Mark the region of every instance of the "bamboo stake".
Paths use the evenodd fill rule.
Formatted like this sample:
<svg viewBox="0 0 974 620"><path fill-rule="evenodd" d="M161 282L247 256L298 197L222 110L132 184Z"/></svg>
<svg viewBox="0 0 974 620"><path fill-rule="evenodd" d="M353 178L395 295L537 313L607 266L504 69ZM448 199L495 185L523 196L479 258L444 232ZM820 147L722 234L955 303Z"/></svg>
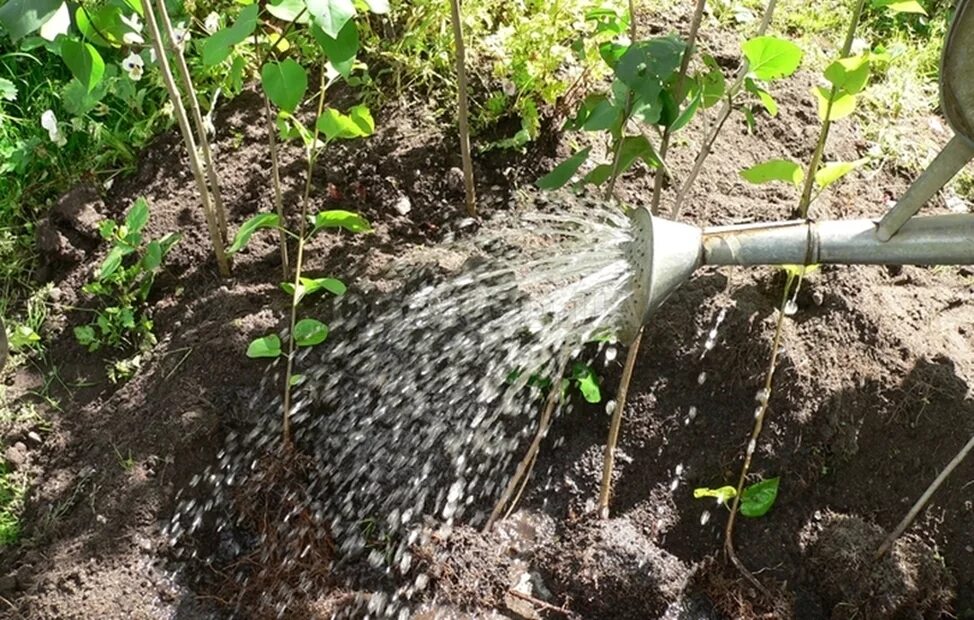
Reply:
<svg viewBox="0 0 974 620"><path fill-rule="evenodd" d="M474 177L471 154L468 108L467 79L465 65L465 50L462 29L460 0L450 0L452 23L456 52L456 66L458 81L458 108L460 143L464 177L467 214L472 217L477 215Z"/></svg>
<svg viewBox="0 0 974 620"><path fill-rule="evenodd" d="M220 276L229 277L229 268L219 223L215 214L208 188L205 181L199 157L182 98L176 84L166 55L157 21L150 0L141 0L146 22L165 86L173 104L174 110L187 151L191 169L200 195L205 218L216 257Z"/></svg>

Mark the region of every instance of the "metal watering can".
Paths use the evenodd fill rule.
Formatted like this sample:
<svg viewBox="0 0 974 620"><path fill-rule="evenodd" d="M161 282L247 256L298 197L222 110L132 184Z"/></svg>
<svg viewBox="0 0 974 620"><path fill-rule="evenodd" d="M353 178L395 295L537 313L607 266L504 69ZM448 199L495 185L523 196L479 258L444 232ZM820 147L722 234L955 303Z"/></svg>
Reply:
<svg viewBox="0 0 974 620"><path fill-rule="evenodd" d="M632 212L634 239L629 257L635 269L636 292L625 332L634 335L671 293L689 279L695 270L704 265L863 264L949 265L974 263L974 213L913 217L921 207L974 156L974 0L959 0L941 59L941 107L955 135L895 206L879 220L794 221L701 228L652 216L644 207Z"/></svg>

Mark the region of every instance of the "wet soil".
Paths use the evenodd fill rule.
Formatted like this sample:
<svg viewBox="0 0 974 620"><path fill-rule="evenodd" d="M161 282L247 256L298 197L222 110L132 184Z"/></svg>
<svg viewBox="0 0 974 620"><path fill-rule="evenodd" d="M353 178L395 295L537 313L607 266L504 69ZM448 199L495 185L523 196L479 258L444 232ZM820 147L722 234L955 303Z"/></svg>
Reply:
<svg viewBox="0 0 974 620"><path fill-rule="evenodd" d="M974 431L970 384L974 380L973 271L967 267L823 267L803 282L795 315L787 319L767 420L751 468L753 480L781 476L780 494L765 518L739 518L733 537L737 555L773 595L769 601L721 553L727 509L692 497L694 487L735 484L752 426L756 392L762 387L785 275L769 268L704 270L670 298L646 329L623 426L609 522L594 516L608 419L603 405L581 406L554 422L517 511L488 534L464 528L421 551L431 584L421 617L735 618L974 617L974 460L963 463L940 489L892 555L876 565L870 553ZM273 236L260 234L235 260L233 278L219 280L178 136L168 133L145 150L137 172L105 190L83 189L66 196L46 225L46 277L55 287L48 333L55 333L43 361L16 370L6 381L12 408L35 403L43 417L3 420L4 443L18 448L18 468L30 480L23 541L0 556L0 616L15 618L221 618L232 593L192 584L194 575L178 570L163 532L179 492L217 456L227 432L248 426L249 405L267 365L242 355L250 339L283 326L287 299L276 290L281 265ZM465 214L455 137L415 105L390 106L378 113L374 138L330 148L313 173L312 209L346 208L362 212L377 229L369 236L322 235L308 251L310 275L338 275L355 287L379 277L396 257L435 255L437 242L478 228ZM120 218L137 196L147 196L153 210L147 234L183 233L150 300L159 342L132 379L117 385L107 381L104 360L76 344L70 328L86 321L90 301L81 290L106 250L91 238L91 218ZM699 226L791 217L798 192L783 185L750 186L736 171L774 156L807 160L818 129L808 91L815 77L801 73L775 86L780 115L759 114L752 134L738 113L731 117L680 217ZM232 228L258 211L273 210L265 138L257 96L247 92L218 113L217 160ZM490 152L477 156L478 195L485 216L511 208L520 192L571 151L567 139L548 138L519 153ZM908 185L912 173L875 161L826 192L811 208L814 218L874 217ZM303 612L321 618L369 597L351 565L336 571ZM857 160L869 149L853 122L835 124L825 159ZM637 167L619 183L621 199L644 206L652 193L652 173ZM285 149L286 204L295 212L305 173L299 151ZM678 179L689 169L702 118L677 140L670 166ZM736 57L734 36L706 34L702 44L729 67ZM624 354L600 366L606 398L613 398ZM925 119L889 120L916 124L918 142L941 143ZM703 346L712 328L718 334L712 351ZM198 551L204 555L220 547L215 539Z"/></svg>

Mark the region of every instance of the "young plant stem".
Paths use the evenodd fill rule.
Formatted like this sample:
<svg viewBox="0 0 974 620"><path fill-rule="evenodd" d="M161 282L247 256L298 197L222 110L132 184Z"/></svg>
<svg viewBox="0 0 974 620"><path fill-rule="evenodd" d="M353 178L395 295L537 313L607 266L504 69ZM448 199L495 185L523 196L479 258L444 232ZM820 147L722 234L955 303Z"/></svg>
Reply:
<svg viewBox="0 0 974 620"><path fill-rule="evenodd" d="M874 559L878 561L891 548L894 543L910 525L932 496L946 479L974 448L974 436L972 436L964 446L938 475L897 526L884 541L875 554Z"/></svg>
<svg viewBox="0 0 974 620"><path fill-rule="evenodd" d="M831 125L831 114L833 103L838 91L837 87L833 85L830 91L829 99L826 106L825 119L822 124L816 145L805 176L803 188L799 205L799 213L802 218L807 217L807 213L812 200L812 192L814 187L815 175L820 166ZM865 0L855 0L855 4L841 53L842 59L849 56L857 27L865 4Z"/></svg>
<svg viewBox="0 0 974 620"><path fill-rule="evenodd" d="M620 135L614 147L613 152L611 172L604 196L606 200L612 199L619 174L619 169L621 162L621 154L628 123L632 113L633 101L632 91L627 89L623 116L619 131ZM630 20L629 27L631 44L635 43L637 39L637 29L635 7L635 0L629 0L628 7Z"/></svg>
<svg viewBox="0 0 974 620"><path fill-rule="evenodd" d="M609 515L609 505L611 493L611 479L614 467L614 459L622 422L622 414L626 401L644 329L640 328L627 353L616 401L616 405L610 425L609 434L604 452L603 465L603 474L601 482L598 507L600 518L606 519Z"/></svg>
<svg viewBox="0 0 974 620"><path fill-rule="evenodd" d="M674 89L678 96L683 87L690 61L692 57L698 31L707 0L697 0L688 35L687 44L681 59L681 63ZM651 206L651 214L658 215L662 194L663 183L665 175L658 171L654 178L654 185ZM660 160L665 160L671 135L671 129L668 125L663 132L658 153Z"/></svg>
<svg viewBox="0 0 974 620"><path fill-rule="evenodd" d="M156 0L159 17L169 43L189 104L202 154L213 203L223 242L227 242L227 222L226 213L221 193L218 175L213 162L211 150L198 99L185 58L175 36L170 17L166 8L165 0Z"/></svg>
<svg viewBox="0 0 974 620"><path fill-rule="evenodd" d="M274 206L280 222L279 235L279 246L282 268L282 278L287 279L290 273L287 242L286 223L283 204L283 194L280 176L279 150L277 144L275 117L266 92L261 86L260 90L264 106L268 138L268 146L272 164L271 173L274 196ZM261 58L258 35L255 30L254 37L254 45L257 52L258 65L262 67L265 59Z"/></svg>
<svg viewBox="0 0 974 620"><path fill-rule="evenodd" d="M732 501L725 531L724 549L728 557L747 579L761 591L770 597L767 590L753 574L748 571L741 561L737 558L733 543L733 529L743 490L768 408L770 400L774 374L777 366L778 355L785 317L785 309L789 296L789 290L792 279L789 275L779 307L779 312L772 344L772 350L761 399L750 438L745 453L745 458L741 470L735 494Z"/></svg>
<svg viewBox="0 0 974 620"><path fill-rule="evenodd" d="M302 198L300 220L297 238L297 251L294 266L293 291L288 334L288 348L283 390L282 435L283 444L286 450L292 446L290 423L291 393L291 380L296 347L295 330L297 320L298 298L301 285L300 280L302 272L304 247L306 239L307 224L314 167L317 157L317 147L319 132L317 120L322 115L327 87L326 70L322 65L320 83L320 90L312 140L306 151L308 165L305 186Z"/></svg>
<svg viewBox="0 0 974 620"><path fill-rule="evenodd" d="M495 506L483 530L485 532L490 530L503 513L505 517L511 513L525 487L539 451L541 443L547 434L551 418L560 396L560 391L555 386L559 385L563 377L568 362L567 357L556 374L556 378L548 395L535 437Z"/></svg>
<svg viewBox="0 0 974 620"><path fill-rule="evenodd" d="M227 278L230 272L219 223L215 214L197 150L184 105L171 70L163 45L162 39L150 0L141 0L144 15L163 80L173 106L187 152L190 165L199 193L209 233L216 257L220 275Z"/></svg>
<svg viewBox="0 0 974 620"><path fill-rule="evenodd" d="M477 215L473 167L471 156L467 85L467 78L465 64L465 51L462 28L460 0L450 0L455 48L456 66L458 86L458 119L460 143L465 189L466 207L467 213L472 217Z"/></svg>
<svg viewBox="0 0 974 620"><path fill-rule="evenodd" d="M670 213L670 218L678 217L687 196L702 169L704 163L712 151L713 146L720 134L733 108L733 99L739 91L749 70L749 62L744 58L733 83L728 88L722 106L717 115L715 120L700 149L689 174L681 186L673 203ZM766 32L770 25L777 2L777 0L769 0L756 36L761 36Z"/></svg>

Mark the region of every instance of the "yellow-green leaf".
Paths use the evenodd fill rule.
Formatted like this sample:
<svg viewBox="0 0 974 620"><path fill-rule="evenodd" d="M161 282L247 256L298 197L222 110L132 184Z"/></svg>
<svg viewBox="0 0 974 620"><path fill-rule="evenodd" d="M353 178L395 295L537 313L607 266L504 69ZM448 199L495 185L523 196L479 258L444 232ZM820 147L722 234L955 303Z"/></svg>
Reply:
<svg viewBox="0 0 974 620"><path fill-rule="evenodd" d="M855 94L861 91L865 85L870 73L870 65L868 53L862 55L836 60L827 67L824 73L825 77L839 90L851 94Z"/></svg>
<svg viewBox="0 0 974 620"><path fill-rule="evenodd" d="M895 13L906 13L928 15L925 9L915 0L873 0L873 7L884 7L888 8Z"/></svg>
<svg viewBox="0 0 974 620"><path fill-rule="evenodd" d="M754 165L740 173L743 178L753 184L761 184L773 181L789 182L796 186L800 185L804 179L804 172L799 164L790 160L777 159Z"/></svg>
<svg viewBox="0 0 974 620"><path fill-rule="evenodd" d="M760 36L747 41L742 45L742 49L749 62L749 72L759 79L767 81L791 75L797 68L801 62L802 52L798 46L790 41L770 36Z"/></svg>
<svg viewBox="0 0 974 620"><path fill-rule="evenodd" d="M832 121L839 120L848 116L854 111L856 104L856 96L846 92L836 92L829 110L829 101L832 94L829 88L819 86L812 89L813 93L818 101L818 114L821 121L829 120Z"/></svg>
<svg viewBox="0 0 974 620"><path fill-rule="evenodd" d="M696 499L711 497L717 499L719 503L726 503L736 495L736 489L732 486L729 485L714 489L704 487L694 489L693 494Z"/></svg>
<svg viewBox="0 0 974 620"><path fill-rule="evenodd" d="M864 163L864 159L851 162L831 162L824 165L815 173L815 181L818 186L823 189L827 187Z"/></svg>

